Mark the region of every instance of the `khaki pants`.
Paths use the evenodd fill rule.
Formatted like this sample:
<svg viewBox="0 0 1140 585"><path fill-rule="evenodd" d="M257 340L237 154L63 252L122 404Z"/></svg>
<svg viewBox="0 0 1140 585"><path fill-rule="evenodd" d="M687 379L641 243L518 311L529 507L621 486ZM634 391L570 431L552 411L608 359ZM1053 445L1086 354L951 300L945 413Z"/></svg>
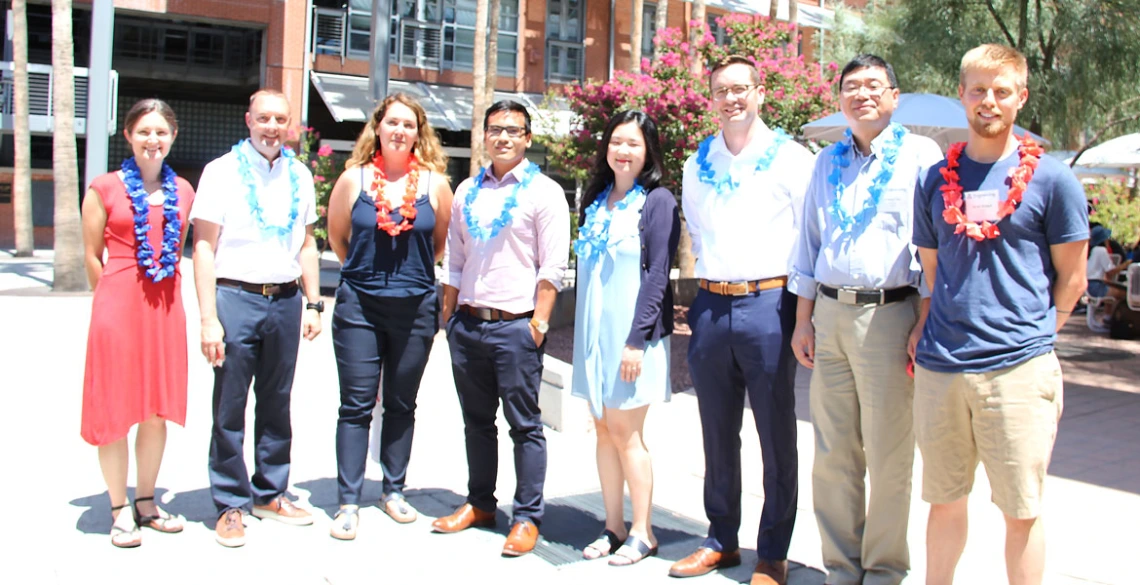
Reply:
<svg viewBox="0 0 1140 585"><path fill-rule="evenodd" d="M816 445L813 472L814 507L822 541L822 551L829 584L898 585L910 569L907 538L914 456L913 384L906 372L906 340L917 319L918 296L879 306L847 305L821 295L817 299L814 311L816 350L810 389L810 402ZM864 477L868 474L871 486L869 499Z"/></svg>

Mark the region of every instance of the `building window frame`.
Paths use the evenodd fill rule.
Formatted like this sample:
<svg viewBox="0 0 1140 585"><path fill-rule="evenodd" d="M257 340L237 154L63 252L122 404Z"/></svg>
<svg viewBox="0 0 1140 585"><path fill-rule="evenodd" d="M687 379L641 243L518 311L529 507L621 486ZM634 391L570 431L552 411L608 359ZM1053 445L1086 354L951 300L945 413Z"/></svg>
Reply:
<svg viewBox="0 0 1140 585"><path fill-rule="evenodd" d="M585 14L587 3L582 0L548 0L546 20L546 53L544 61L545 76L547 83L570 83L579 82L584 78L585 46L583 41Z"/></svg>

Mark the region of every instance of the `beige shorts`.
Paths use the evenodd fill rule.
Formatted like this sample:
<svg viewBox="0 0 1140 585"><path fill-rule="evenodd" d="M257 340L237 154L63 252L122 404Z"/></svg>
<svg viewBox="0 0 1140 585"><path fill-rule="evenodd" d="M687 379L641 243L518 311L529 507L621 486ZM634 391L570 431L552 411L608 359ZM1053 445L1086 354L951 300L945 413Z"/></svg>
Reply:
<svg viewBox="0 0 1140 585"><path fill-rule="evenodd" d="M1063 384L1060 366L1055 353L1051 352L1015 366L985 373L939 373L920 367L915 368L914 424L916 440L923 458L923 500L935 504L950 503L970 493L978 460L983 463L991 485L993 502L1008 516L1021 519L1034 518L1040 516L1043 485L1063 407Z"/></svg>

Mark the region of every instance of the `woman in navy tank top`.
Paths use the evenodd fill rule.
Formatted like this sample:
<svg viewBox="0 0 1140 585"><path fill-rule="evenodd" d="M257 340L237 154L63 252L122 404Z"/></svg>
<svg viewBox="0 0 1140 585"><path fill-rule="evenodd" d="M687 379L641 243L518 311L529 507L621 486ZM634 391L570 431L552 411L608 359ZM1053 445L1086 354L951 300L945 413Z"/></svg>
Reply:
<svg viewBox="0 0 1140 585"><path fill-rule="evenodd" d="M384 475L380 508L397 522L406 523L416 520L416 512L404 498L405 477L411 450L417 394L437 328L439 307L433 267L443 256L453 194L445 174L447 161L435 132L427 122L425 111L415 100L401 93L385 98L370 117L332 193L328 210L329 243L343 265L332 318L332 332L341 393L336 439L339 506L330 535L343 541L355 538L359 517L359 503L364 477L372 416L383 376L380 400L383 410L379 459Z"/></svg>

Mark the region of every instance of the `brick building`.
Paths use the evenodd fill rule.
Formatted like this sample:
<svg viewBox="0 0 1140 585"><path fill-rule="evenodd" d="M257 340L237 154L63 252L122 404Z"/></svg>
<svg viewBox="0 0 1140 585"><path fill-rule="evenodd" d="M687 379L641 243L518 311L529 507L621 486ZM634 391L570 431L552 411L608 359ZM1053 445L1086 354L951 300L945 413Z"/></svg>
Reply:
<svg viewBox="0 0 1140 585"><path fill-rule="evenodd" d="M372 0L114 0L115 16L111 66L117 76L115 105L119 118L138 98L159 97L171 103L180 119L180 133L168 160L174 170L196 183L202 167L247 134L243 119L249 94L262 85L282 89L291 100L294 120L315 127L336 150L349 149L372 106L367 94ZM539 108L550 85L607 78L613 70L628 69L632 0L501 0L497 97L512 97ZM475 27L475 0L391 0L389 89L418 96L440 134L452 162L453 181L466 177L471 119L472 57ZM28 20L32 122L33 210L37 247L51 246L52 209L50 108L51 14L48 0L28 0ZM10 103L11 65L0 69L0 248L14 246L10 196L13 149ZM91 0L74 0L74 35L81 178L85 140L86 72L90 42ZM828 13L821 0L801 0L799 11L803 53L812 58ZM768 0L708 0L708 21L731 11L767 14ZM692 4L686 0L669 1L668 26L683 27L691 20ZM643 54L651 53L657 3L644 1ZM121 160L129 153L119 127L110 137L109 161ZM11 40L6 38L3 61L11 62ZM4 0L2 17L7 25L11 3ZM781 17L787 19L787 0L782 0Z"/></svg>

